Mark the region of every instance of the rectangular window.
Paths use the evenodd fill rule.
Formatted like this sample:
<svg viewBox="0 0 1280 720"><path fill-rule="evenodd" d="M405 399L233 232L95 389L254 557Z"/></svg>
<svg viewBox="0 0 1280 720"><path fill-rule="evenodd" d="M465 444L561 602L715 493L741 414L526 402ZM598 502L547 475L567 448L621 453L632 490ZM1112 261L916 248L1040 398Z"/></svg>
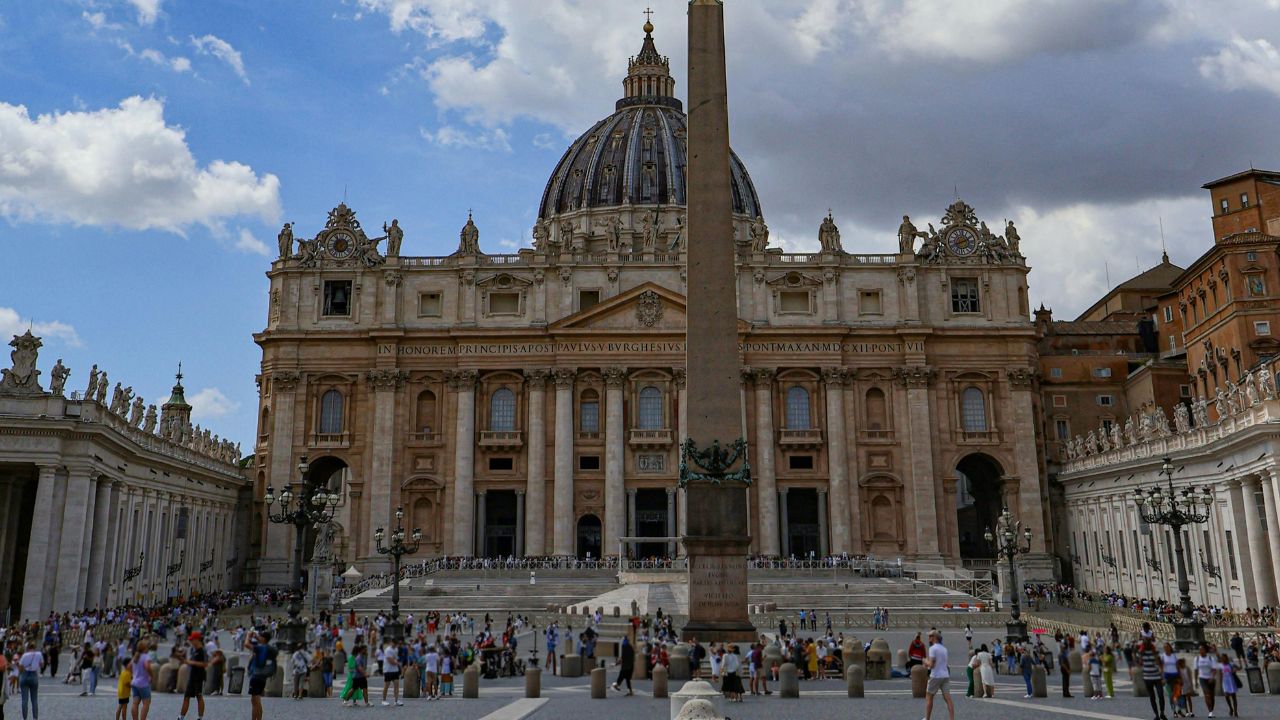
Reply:
<svg viewBox="0 0 1280 720"><path fill-rule="evenodd" d="M1050 368L1050 377L1056 379L1063 378L1063 369L1059 367Z"/></svg>
<svg viewBox="0 0 1280 720"><path fill-rule="evenodd" d="M579 299L579 311L584 311L599 304L600 300L600 290L580 290L578 295Z"/></svg>
<svg viewBox="0 0 1280 720"><path fill-rule="evenodd" d="M1127 560L1126 544L1124 543L1122 531L1117 531L1117 540L1120 552L1120 565L1126 569L1128 565Z"/></svg>
<svg viewBox="0 0 1280 720"><path fill-rule="evenodd" d="M1113 420L1109 419L1103 419L1101 422L1104 433L1109 434L1112 430L1113 424Z"/></svg>
<svg viewBox="0 0 1280 720"><path fill-rule="evenodd" d="M1163 309L1164 319L1166 323L1171 323L1173 320L1173 313L1172 306L1165 306Z"/></svg>
<svg viewBox="0 0 1280 720"><path fill-rule="evenodd" d="M1220 201L1220 209L1222 214L1226 214L1229 210L1229 200L1226 198L1222 198Z"/></svg>
<svg viewBox="0 0 1280 720"><path fill-rule="evenodd" d="M1058 395L1056 394L1051 397L1053 398L1052 402L1054 407L1067 407L1067 395Z"/></svg>
<svg viewBox="0 0 1280 720"><path fill-rule="evenodd" d="M1105 407L1109 407L1113 405L1113 395L1097 395L1096 398L1097 405Z"/></svg>
<svg viewBox="0 0 1280 720"><path fill-rule="evenodd" d="M1245 208L1249 207L1249 197L1248 193L1241 193L1240 197L1241 207Z"/></svg>
<svg viewBox="0 0 1280 720"><path fill-rule="evenodd" d="M881 292L878 290L865 290L860 292L859 297L859 313L865 315L877 315L882 314L881 297Z"/></svg>
<svg viewBox="0 0 1280 720"><path fill-rule="evenodd" d="M428 293L423 293L419 295L419 311L418 313L420 317L442 317L442 297L440 292L430 292Z"/></svg>
<svg viewBox="0 0 1280 720"><path fill-rule="evenodd" d="M579 469L586 471L598 471L600 468L600 456L596 455L584 455L579 457Z"/></svg>
<svg viewBox="0 0 1280 720"><path fill-rule="evenodd" d="M1180 398L1190 398L1191 394L1190 385L1186 384L1179 385Z"/></svg>
<svg viewBox="0 0 1280 720"><path fill-rule="evenodd" d="M1254 325L1255 335L1264 336L1270 335L1270 321L1255 321Z"/></svg>
<svg viewBox="0 0 1280 720"><path fill-rule="evenodd" d="M1055 431L1057 439L1061 441L1067 440L1070 438L1069 423L1067 419L1059 419L1055 421Z"/></svg>
<svg viewBox="0 0 1280 720"><path fill-rule="evenodd" d="M979 293L978 284L976 278L954 278L951 282L951 304L953 313L980 313Z"/></svg>
<svg viewBox="0 0 1280 720"><path fill-rule="evenodd" d="M1225 530L1225 541L1230 573L1232 581L1239 581L1235 550L1233 542L1232 530Z"/></svg>
<svg viewBox="0 0 1280 720"><path fill-rule="evenodd" d="M1169 350L1172 352L1177 350L1177 343L1175 335L1168 335L1169 345Z"/></svg>
<svg viewBox="0 0 1280 720"><path fill-rule="evenodd" d="M516 292L491 292L488 294L489 312L490 315L518 315L520 310L520 293Z"/></svg>
<svg viewBox="0 0 1280 720"><path fill-rule="evenodd" d="M811 312L810 301L810 293L807 291L783 291L779 293L779 311L785 313L807 313Z"/></svg>
<svg viewBox="0 0 1280 720"><path fill-rule="evenodd" d="M1142 563L1140 546L1137 529L1132 531L1132 540L1135 566L1140 567Z"/></svg>
<svg viewBox="0 0 1280 720"><path fill-rule="evenodd" d="M596 433L600 432L600 421L599 410L600 406L598 400L581 401L579 416L579 431L585 433Z"/></svg>
<svg viewBox="0 0 1280 720"><path fill-rule="evenodd" d="M349 316L351 312L351 304L352 280L326 280L323 285L324 295L324 302L323 315L328 316Z"/></svg>
<svg viewBox="0 0 1280 720"><path fill-rule="evenodd" d="M488 463L488 467L490 471L512 471L514 468L514 459L511 457L490 457Z"/></svg>
<svg viewBox="0 0 1280 720"><path fill-rule="evenodd" d="M1246 257L1247 261L1257 261L1257 253L1253 251L1246 252Z"/></svg>
<svg viewBox="0 0 1280 720"><path fill-rule="evenodd" d="M788 466L790 470L813 470L814 466L814 457L811 455L792 455L788 457Z"/></svg>
<svg viewBox="0 0 1280 720"><path fill-rule="evenodd" d="M1203 547L1205 560L1208 565L1214 565L1214 559L1212 553L1212 548L1209 531L1207 529L1202 530L1203 536Z"/></svg>
<svg viewBox="0 0 1280 720"><path fill-rule="evenodd" d="M1100 367L1098 368L1094 368L1092 372L1093 376L1097 378L1108 378L1112 376L1112 369L1108 367Z"/></svg>

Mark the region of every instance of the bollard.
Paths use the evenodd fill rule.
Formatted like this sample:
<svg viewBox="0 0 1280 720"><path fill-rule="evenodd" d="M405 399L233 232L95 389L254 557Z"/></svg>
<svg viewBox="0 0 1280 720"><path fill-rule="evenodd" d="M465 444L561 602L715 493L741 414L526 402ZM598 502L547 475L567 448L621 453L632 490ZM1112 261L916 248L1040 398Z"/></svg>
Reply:
<svg viewBox="0 0 1280 720"><path fill-rule="evenodd" d="M854 636L847 636L844 641L841 648L842 660L845 664L863 665L865 670L866 653L861 642Z"/></svg>
<svg viewBox="0 0 1280 720"><path fill-rule="evenodd" d="M606 669L599 667L592 669L590 676L590 691L592 699L604 699L606 696Z"/></svg>
<svg viewBox="0 0 1280 720"><path fill-rule="evenodd" d="M581 677L583 673L583 660L582 656L575 654L561 656L560 669L560 675L563 677Z"/></svg>
<svg viewBox="0 0 1280 720"><path fill-rule="evenodd" d="M475 699L479 697L479 667L478 663L472 663L463 671L463 699Z"/></svg>
<svg viewBox="0 0 1280 720"><path fill-rule="evenodd" d="M673 720L677 718L696 718L719 719L724 718L723 708L724 698L711 684L705 681L696 680L685 683L674 693L669 696L669 706L667 716ZM702 715L694 713L690 707L701 708Z"/></svg>
<svg viewBox="0 0 1280 720"><path fill-rule="evenodd" d="M724 717L717 709L712 701L701 698L695 698L685 703L673 720L718 720Z"/></svg>
<svg viewBox="0 0 1280 720"><path fill-rule="evenodd" d="M157 692L167 693L171 693L175 691L178 666L174 663L168 662L160 667L157 679L153 685L153 690Z"/></svg>
<svg viewBox="0 0 1280 720"><path fill-rule="evenodd" d="M404 698L411 699L416 699L421 697L421 682L419 670L416 664L409 664L402 676L402 693Z"/></svg>
<svg viewBox="0 0 1280 720"><path fill-rule="evenodd" d="M1271 695L1280 695L1280 663L1271 663L1267 668L1267 678Z"/></svg>
<svg viewBox="0 0 1280 720"><path fill-rule="evenodd" d="M319 667L309 671L307 679L306 692L306 696L310 698L323 698L326 696L324 684L323 672ZM414 688L417 685L415 676ZM407 690L404 696L408 697ZM417 669L412 666L409 669ZM406 682L408 676L406 673Z"/></svg>
<svg viewBox="0 0 1280 720"><path fill-rule="evenodd" d="M846 666L845 675L848 698L863 698L865 687L865 668L861 665Z"/></svg>
<svg viewBox="0 0 1280 720"><path fill-rule="evenodd" d="M779 673L780 693L780 698L800 698L797 668L793 663L787 662L781 665Z"/></svg>
<svg viewBox="0 0 1280 720"><path fill-rule="evenodd" d="M895 665L894 667L903 669L905 670L908 658L908 652L904 649L900 649L896 651Z"/></svg>
<svg viewBox="0 0 1280 720"><path fill-rule="evenodd" d="M275 674L267 680L265 687L264 695L268 697L282 697L283 693L285 671L284 670L284 663L277 663L277 670Z"/></svg>
<svg viewBox="0 0 1280 720"><path fill-rule="evenodd" d="M928 681L928 670L922 665L917 665L911 668L910 674L911 692L913 698L925 698Z"/></svg>
<svg viewBox="0 0 1280 720"><path fill-rule="evenodd" d="M1076 674L1082 672L1083 665L1081 652L1078 650L1071 650L1068 655L1068 660L1071 673Z"/></svg>
<svg viewBox="0 0 1280 720"><path fill-rule="evenodd" d="M652 696L656 699L668 698L668 671L666 667L660 664L652 669Z"/></svg>
<svg viewBox="0 0 1280 720"><path fill-rule="evenodd" d="M225 667L225 663L210 664L207 670L206 679L204 690L204 695L212 695L221 691L223 684Z"/></svg>
<svg viewBox="0 0 1280 720"><path fill-rule="evenodd" d="M525 676L525 698L540 698L541 670L536 666L526 667Z"/></svg>
<svg viewBox="0 0 1280 720"><path fill-rule="evenodd" d="M1132 683L1132 692L1134 697L1147 697L1148 695L1146 684L1139 667L1130 667L1129 672Z"/></svg>
<svg viewBox="0 0 1280 720"><path fill-rule="evenodd" d="M1094 696L1095 690L1093 686L1091 675L1085 671L1082 675L1082 692L1085 698L1091 698Z"/></svg>
<svg viewBox="0 0 1280 720"><path fill-rule="evenodd" d="M891 658L889 644L882 638L876 638L872 642L866 657L867 680L890 680L890 664Z"/></svg>
<svg viewBox="0 0 1280 720"><path fill-rule="evenodd" d="M1038 663L1033 666L1031 678L1032 684L1032 695L1036 698L1047 698L1047 674L1045 668Z"/></svg>
<svg viewBox="0 0 1280 720"><path fill-rule="evenodd" d="M689 656L689 650L686 644L682 643L673 647L669 654L669 661L668 676L670 680L687 680L691 679L691 668Z"/></svg>
<svg viewBox="0 0 1280 720"><path fill-rule="evenodd" d="M174 692L180 695L184 695L190 678L191 666L184 664L178 667L176 675L176 683L174 687Z"/></svg>
<svg viewBox="0 0 1280 720"><path fill-rule="evenodd" d="M339 649L334 654L334 662L335 676L345 675L347 662L347 654L345 650Z"/></svg>

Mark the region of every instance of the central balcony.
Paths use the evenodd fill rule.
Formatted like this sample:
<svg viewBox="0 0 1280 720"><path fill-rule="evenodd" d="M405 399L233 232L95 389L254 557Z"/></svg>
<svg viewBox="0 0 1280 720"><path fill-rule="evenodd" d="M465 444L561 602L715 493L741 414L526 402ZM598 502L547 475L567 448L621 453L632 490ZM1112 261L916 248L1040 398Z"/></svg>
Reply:
<svg viewBox="0 0 1280 720"><path fill-rule="evenodd" d="M479 445L482 447L502 449L517 449L522 447L523 443L521 431L504 431L484 430L480 432Z"/></svg>
<svg viewBox="0 0 1280 720"><path fill-rule="evenodd" d="M673 430L668 429L632 429L629 433L629 445L634 448L662 448L669 447L673 441Z"/></svg>
<svg viewBox="0 0 1280 720"><path fill-rule="evenodd" d="M309 446L312 448L345 448L350 446L350 433L311 433L309 440Z"/></svg>
<svg viewBox="0 0 1280 720"><path fill-rule="evenodd" d="M779 444L785 447L802 448L818 448L822 446L823 441L821 428L795 429L783 429L779 430Z"/></svg>

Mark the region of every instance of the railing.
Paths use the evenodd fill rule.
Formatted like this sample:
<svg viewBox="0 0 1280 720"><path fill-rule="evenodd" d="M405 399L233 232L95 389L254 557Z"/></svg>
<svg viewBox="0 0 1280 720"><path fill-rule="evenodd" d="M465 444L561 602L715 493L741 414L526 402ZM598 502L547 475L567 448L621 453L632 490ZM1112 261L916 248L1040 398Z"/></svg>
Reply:
<svg viewBox="0 0 1280 720"><path fill-rule="evenodd" d="M822 432L819 428L797 429L788 429L784 428L779 430L779 443L783 445L796 446L814 446L821 445L822 441Z"/></svg>
<svg viewBox="0 0 1280 720"><path fill-rule="evenodd" d="M437 432L412 432L408 434L408 443L412 446L419 446L439 444L442 440L442 434Z"/></svg>
<svg viewBox="0 0 1280 720"><path fill-rule="evenodd" d="M602 433L598 431L579 431L576 438L580 441L599 441L602 437Z"/></svg>
<svg viewBox="0 0 1280 720"><path fill-rule="evenodd" d="M486 265L502 265L521 264L523 260L522 256L518 254L498 254L494 255L479 255L479 264Z"/></svg>
<svg viewBox="0 0 1280 720"><path fill-rule="evenodd" d="M898 255L893 254L859 254L855 255L849 255L846 257L854 263L875 264L897 264Z"/></svg>
<svg viewBox="0 0 1280 720"><path fill-rule="evenodd" d="M453 257L447 256L442 257L400 257L400 267L435 267L455 264Z"/></svg>
<svg viewBox="0 0 1280 720"><path fill-rule="evenodd" d="M312 447L347 447L350 443L350 433L311 433L309 444Z"/></svg>
<svg viewBox="0 0 1280 720"><path fill-rule="evenodd" d="M893 430L874 430L864 429L860 431L863 438L866 439L891 439L893 435Z"/></svg>
<svg viewBox="0 0 1280 720"><path fill-rule="evenodd" d="M479 443L482 446L497 447L520 447L522 444L522 431L501 431L485 430L480 432L480 438Z"/></svg>
<svg viewBox="0 0 1280 720"><path fill-rule="evenodd" d="M967 594L979 600L990 602L994 602L994 585L992 581L988 580L957 578L934 578L917 576L913 579L931 586Z"/></svg>
<svg viewBox="0 0 1280 720"><path fill-rule="evenodd" d="M993 430L981 431L972 431L964 430L959 433L963 442L973 442L986 443L999 441L998 432Z"/></svg>
<svg viewBox="0 0 1280 720"><path fill-rule="evenodd" d="M820 255L807 253L781 253L774 256L781 262L786 263L809 263L816 262Z"/></svg>
<svg viewBox="0 0 1280 720"><path fill-rule="evenodd" d="M631 429L629 435L629 444L636 447L647 446L667 446L672 443L673 433L672 429Z"/></svg>

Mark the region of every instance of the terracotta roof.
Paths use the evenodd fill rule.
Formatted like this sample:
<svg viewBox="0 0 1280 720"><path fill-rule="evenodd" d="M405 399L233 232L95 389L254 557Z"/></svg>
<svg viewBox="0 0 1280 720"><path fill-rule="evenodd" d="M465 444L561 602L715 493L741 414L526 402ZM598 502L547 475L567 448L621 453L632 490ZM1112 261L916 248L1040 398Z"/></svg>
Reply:
<svg viewBox="0 0 1280 720"><path fill-rule="evenodd" d="M1051 333L1059 335L1137 335L1136 323L1125 321L1052 321L1051 326Z"/></svg>
<svg viewBox="0 0 1280 720"><path fill-rule="evenodd" d="M1174 280L1185 270L1165 260L1159 264L1125 281L1117 286L1116 290L1153 289L1166 290L1170 289Z"/></svg>
<svg viewBox="0 0 1280 720"><path fill-rule="evenodd" d="M1256 175L1261 179L1265 181L1269 180L1273 181L1280 180L1280 172L1270 171L1251 168L1204 184L1201 188L1208 189L1224 184L1236 181L1245 177Z"/></svg>

